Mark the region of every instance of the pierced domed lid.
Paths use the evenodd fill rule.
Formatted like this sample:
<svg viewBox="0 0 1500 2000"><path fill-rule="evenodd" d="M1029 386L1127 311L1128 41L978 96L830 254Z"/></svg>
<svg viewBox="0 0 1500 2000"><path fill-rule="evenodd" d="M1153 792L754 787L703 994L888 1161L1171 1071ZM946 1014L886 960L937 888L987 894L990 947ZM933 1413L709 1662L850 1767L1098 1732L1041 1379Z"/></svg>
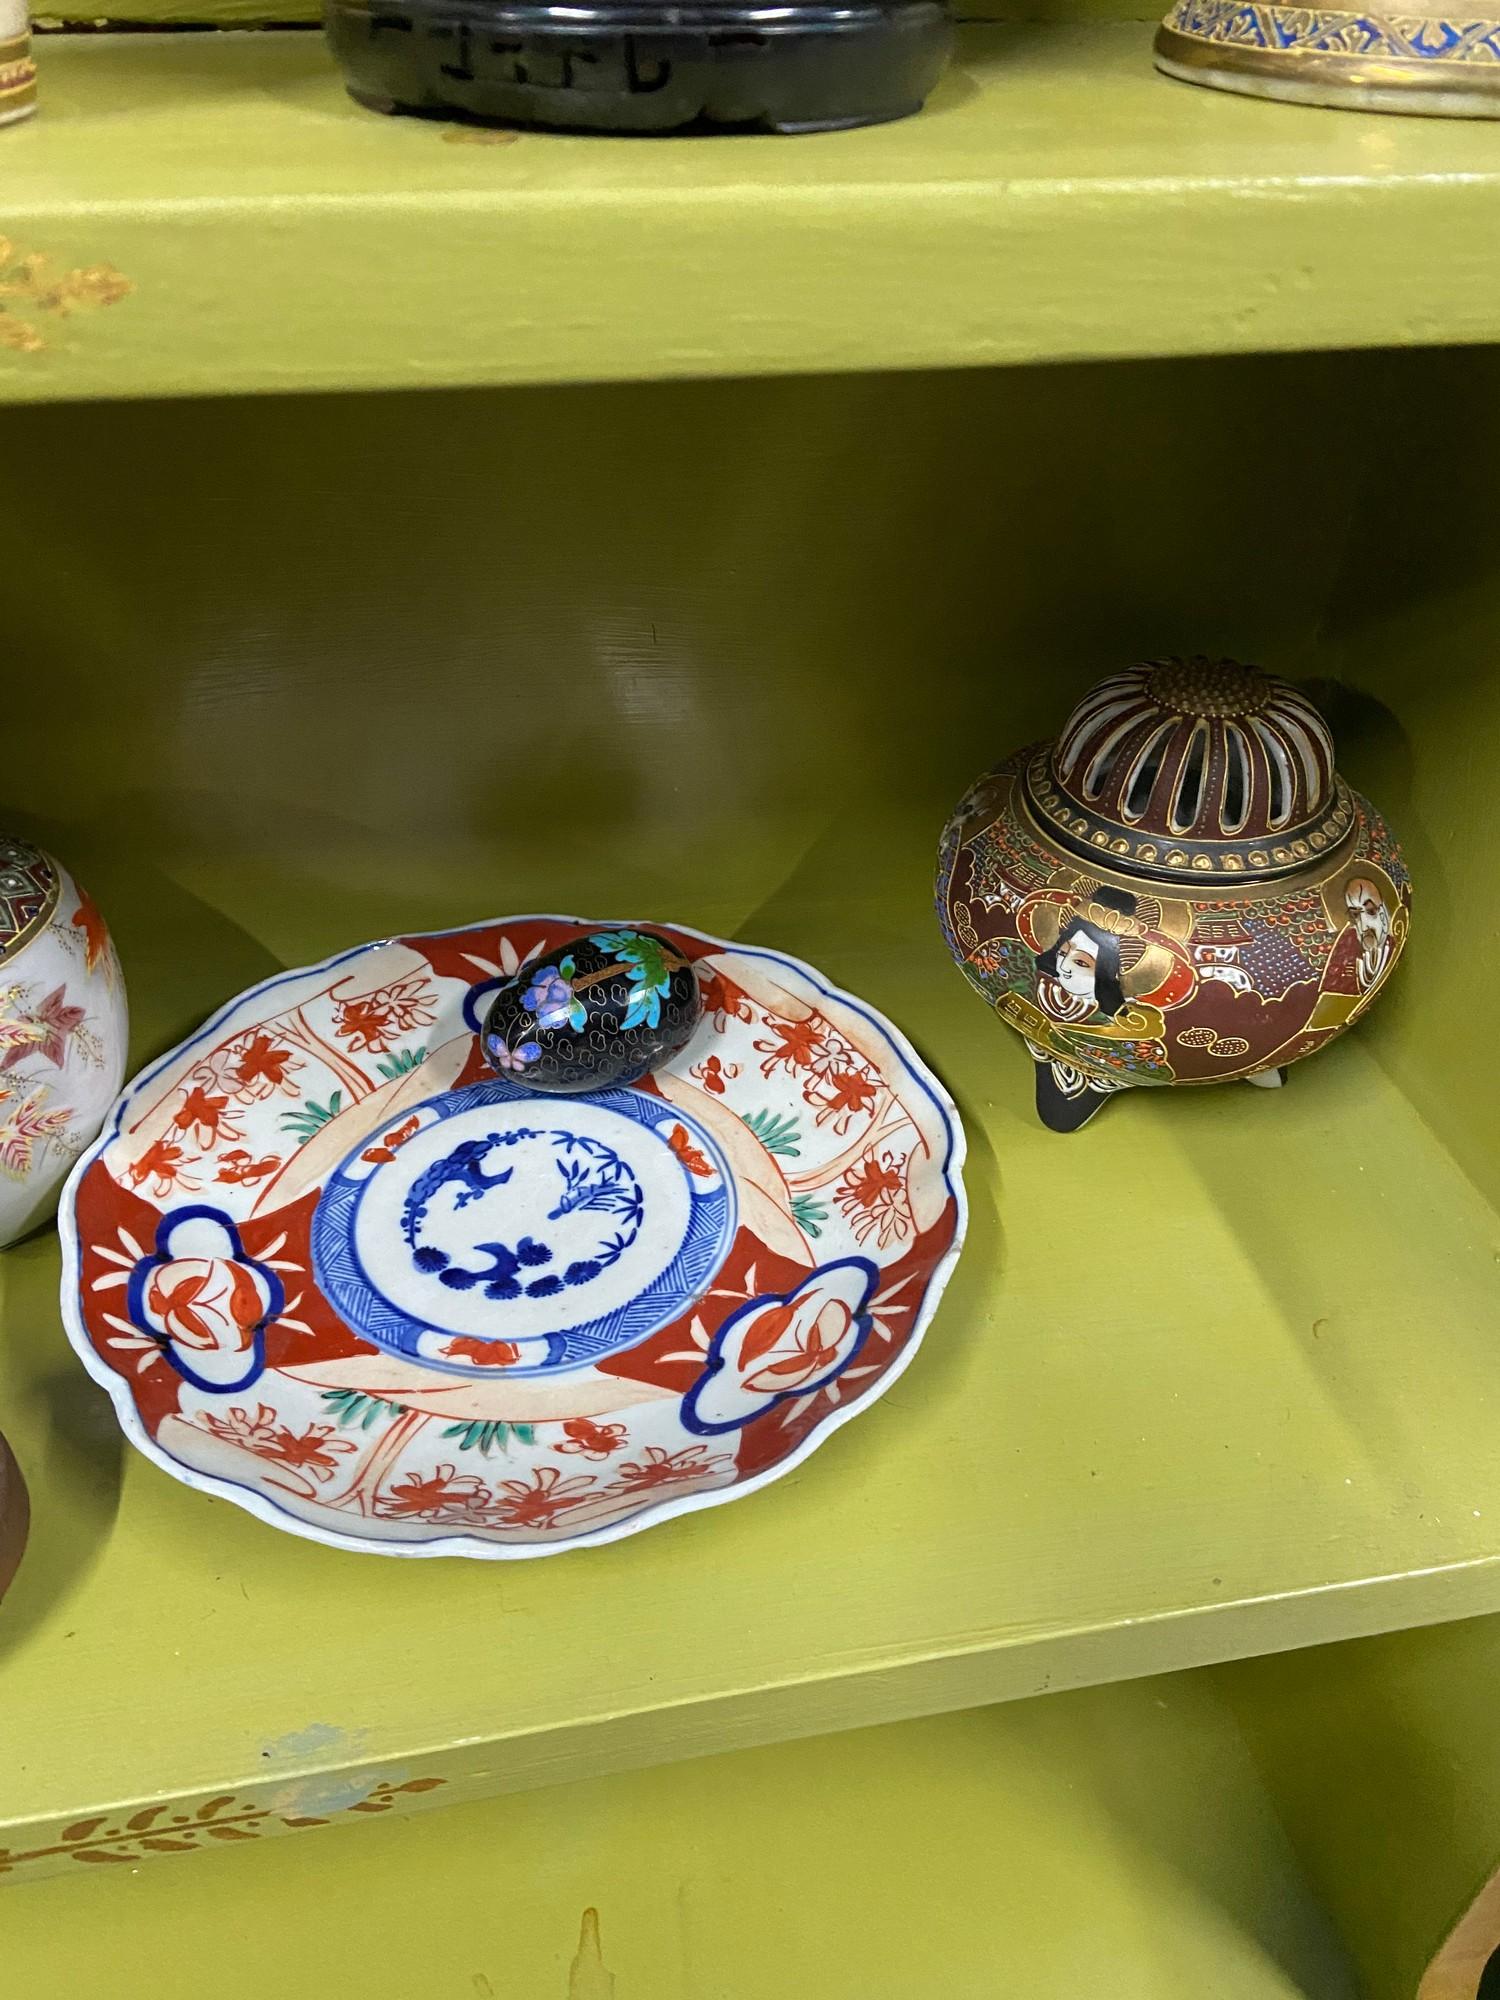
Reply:
<svg viewBox="0 0 1500 2000"><path fill-rule="evenodd" d="M1291 873L1340 843L1353 826L1349 793L1335 774L1333 745L1327 726L1309 699L1289 683L1235 662L1165 659L1134 666L1096 685L1076 707L1053 746L1031 759L1026 785L1034 811L1061 845L1123 870L1160 880L1184 877L1275 876Z"/></svg>

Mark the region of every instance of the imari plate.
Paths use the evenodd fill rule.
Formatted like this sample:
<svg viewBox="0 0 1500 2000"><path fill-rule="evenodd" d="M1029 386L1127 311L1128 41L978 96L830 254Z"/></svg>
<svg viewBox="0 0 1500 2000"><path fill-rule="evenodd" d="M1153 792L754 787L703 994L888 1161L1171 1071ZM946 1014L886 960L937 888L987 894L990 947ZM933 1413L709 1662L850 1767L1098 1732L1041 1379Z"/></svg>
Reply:
<svg viewBox="0 0 1500 2000"><path fill-rule="evenodd" d="M294 1532L338 1546L401 1555L532 1556L615 1537L768 1484L893 1381L911 1359L959 1252L964 1231L963 1132L947 1094L891 1024L796 960L674 928L666 933L696 966L705 1015L689 1046L643 1084L568 1098L540 1095L486 1067L476 1038L490 993L527 965L541 974L586 924L563 917L524 917L376 943L254 987L132 1084L68 1183L62 1213L64 1320L86 1367L110 1392L126 1436L165 1471Z"/></svg>

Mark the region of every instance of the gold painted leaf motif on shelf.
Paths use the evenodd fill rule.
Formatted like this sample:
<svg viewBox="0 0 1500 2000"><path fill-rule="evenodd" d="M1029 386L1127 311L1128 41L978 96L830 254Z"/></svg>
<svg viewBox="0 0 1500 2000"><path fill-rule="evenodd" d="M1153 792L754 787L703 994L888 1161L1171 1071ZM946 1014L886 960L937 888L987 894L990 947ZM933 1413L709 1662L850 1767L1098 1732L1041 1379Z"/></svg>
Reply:
<svg viewBox="0 0 1500 2000"><path fill-rule="evenodd" d="M76 313L114 305L132 293L132 282L109 264L60 270L49 253L23 251L7 237L0 236L0 349L29 355L47 349L53 324Z"/></svg>
<svg viewBox="0 0 1500 2000"><path fill-rule="evenodd" d="M0 1847L0 1877L25 1867L70 1860L88 1864L138 1861L156 1853L199 1852L204 1838L221 1842L250 1840L285 1830L327 1825L338 1813L315 1816L276 1812L269 1807L222 1793L173 1812L167 1805L145 1806L123 1820L112 1814L95 1815L66 1826L53 1842L23 1852ZM418 1794L442 1787L448 1780L431 1775L395 1783L384 1780L346 1810L361 1813L391 1812L401 1794Z"/></svg>

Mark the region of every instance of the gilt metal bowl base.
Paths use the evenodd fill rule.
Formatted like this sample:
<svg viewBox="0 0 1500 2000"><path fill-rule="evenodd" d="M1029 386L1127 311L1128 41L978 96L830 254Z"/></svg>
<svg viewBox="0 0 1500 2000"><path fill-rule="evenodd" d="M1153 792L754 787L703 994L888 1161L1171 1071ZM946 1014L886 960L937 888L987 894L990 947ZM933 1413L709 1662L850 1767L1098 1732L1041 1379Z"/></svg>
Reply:
<svg viewBox="0 0 1500 2000"><path fill-rule="evenodd" d="M1388 15L1240 0L1179 0L1158 31L1154 47L1156 68L1175 79L1245 95L1341 109L1462 118L1500 118L1500 18L1448 20L1436 16Z"/></svg>

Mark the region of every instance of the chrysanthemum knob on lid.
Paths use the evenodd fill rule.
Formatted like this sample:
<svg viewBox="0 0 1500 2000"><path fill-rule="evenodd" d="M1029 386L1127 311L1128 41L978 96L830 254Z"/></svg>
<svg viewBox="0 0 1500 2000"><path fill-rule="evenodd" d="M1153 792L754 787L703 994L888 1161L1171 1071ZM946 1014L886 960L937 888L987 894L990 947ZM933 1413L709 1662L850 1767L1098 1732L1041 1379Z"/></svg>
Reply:
<svg viewBox="0 0 1500 2000"><path fill-rule="evenodd" d="M665 939L649 931L625 928L584 933L506 982L495 994L482 1029L483 1052L494 1070L540 1092L571 1094L634 1082L678 1053L692 1036L703 1010L693 966Z"/></svg>
<svg viewBox="0 0 1500 2000"><path fill-rule="evenodd" d="M58 1187L78 1154L94 1138L120 1088L128 1043L125 990L112 943L99 909L51 856L19 839L0 836L0 1245L14 1241L48 1216Z"/></svg>
<svg viewBox="0 0 1500 2000"><path fill-rule="evenodd" d="M968 977L1025 1039L1036 1066L1037 1113L1053 1130L1076 1130L1116 1091L1133 1086L1279 1080L1285 1065L1322 1047L1363 1013L1384 983L1407 938L1411 887L1397 840L1379 814L1337 776L1329 729L1309 699L1289 683L1234 662L1198 659L1146 662L1100 683L1078 704L1056 740L1019 750L973 787L944 831L937 901L949 947Z"/></svg>

